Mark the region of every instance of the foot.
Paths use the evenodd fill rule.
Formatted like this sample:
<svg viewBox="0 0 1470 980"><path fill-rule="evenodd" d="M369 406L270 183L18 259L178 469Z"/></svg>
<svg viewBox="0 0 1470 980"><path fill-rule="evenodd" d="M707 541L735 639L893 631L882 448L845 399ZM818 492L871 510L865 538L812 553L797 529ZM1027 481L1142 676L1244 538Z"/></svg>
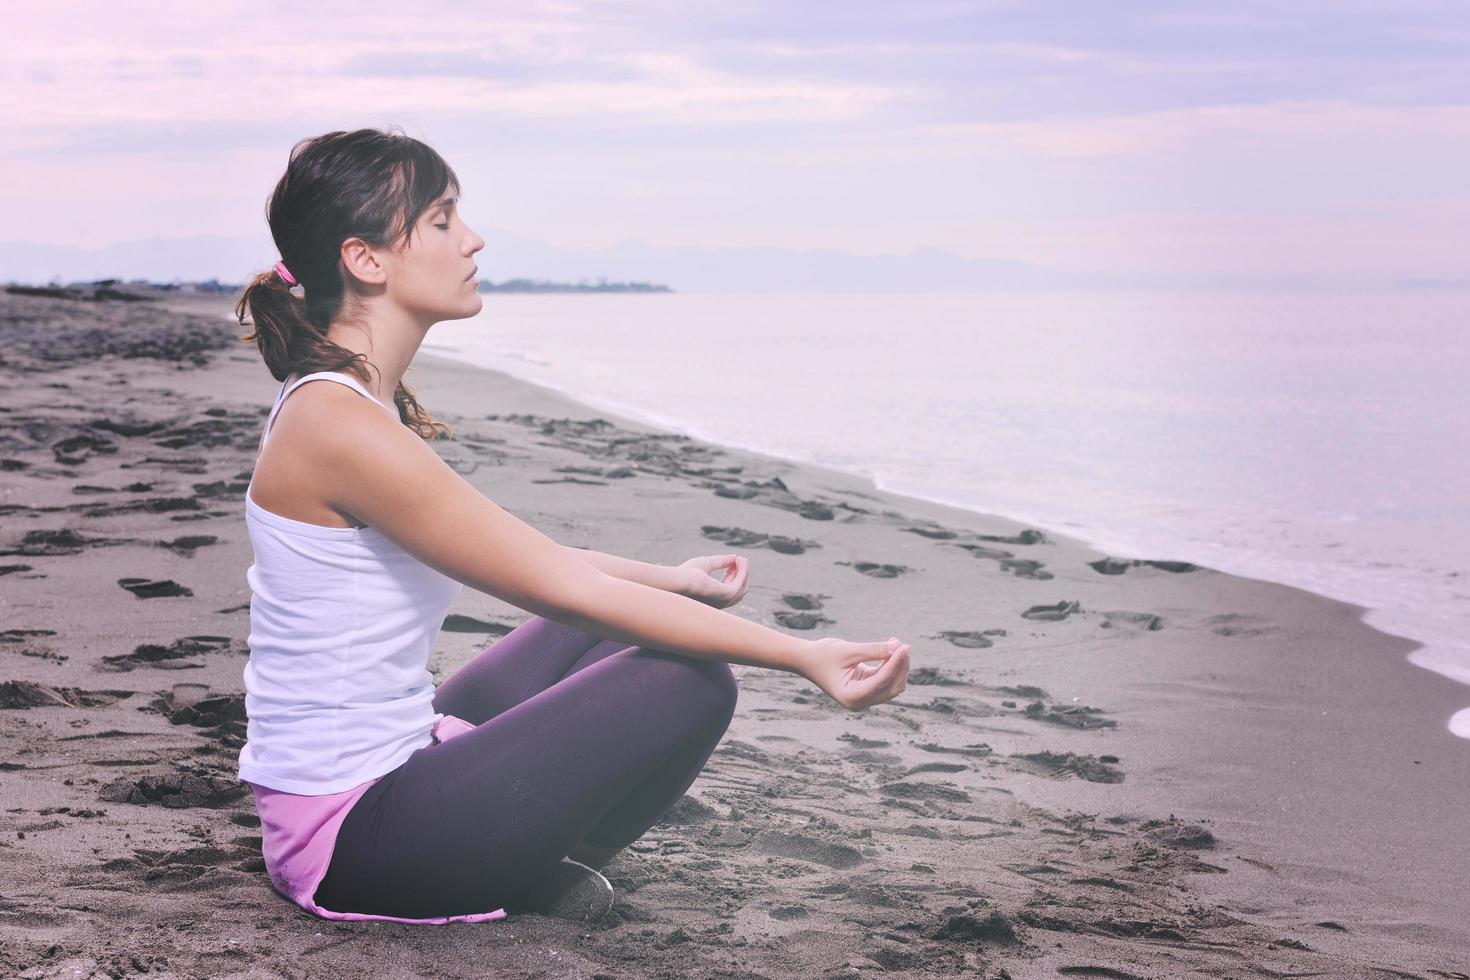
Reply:
<svg viewBox="0 0 1470 980"><path fill-rule="evenodd" d="M617 854L621 851L623 847L597 847L584 842L580 842L572 848L567 857L595 869L600 870Z"/></svg>
<svg viewBox="0 0 1470 980"><path fill-rule="evenodd" d="M601 920L612 908L614 897L612 885L600 872L570 858L564 858L511 905L522 910L574 921L593 922Z"/></svg>

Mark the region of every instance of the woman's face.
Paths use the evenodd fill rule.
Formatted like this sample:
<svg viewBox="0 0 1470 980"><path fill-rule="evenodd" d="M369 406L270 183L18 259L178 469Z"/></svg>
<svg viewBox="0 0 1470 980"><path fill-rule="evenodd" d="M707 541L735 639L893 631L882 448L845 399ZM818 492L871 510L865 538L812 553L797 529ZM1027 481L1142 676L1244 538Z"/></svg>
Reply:
<svg viewBox="0 0 1470 980"><path fill-rule="evenodd" d="M429 322L473 317L482 309L483 299L478 289L479 280L473 256L484 247L485 241L460 219L455 196L447 195L418 217L407 245L390 259L389 287L399 305Z"/></svg>

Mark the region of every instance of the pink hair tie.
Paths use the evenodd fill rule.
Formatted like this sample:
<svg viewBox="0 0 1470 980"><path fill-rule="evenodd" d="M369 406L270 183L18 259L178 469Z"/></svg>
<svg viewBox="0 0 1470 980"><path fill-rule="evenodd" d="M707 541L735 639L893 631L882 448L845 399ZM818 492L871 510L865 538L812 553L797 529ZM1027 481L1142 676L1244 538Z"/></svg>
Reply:
<svg viewBox="0 0 1470 980"><path fill-rule="evenodd" d="M275 265L275 269L279 275L289 286L293 286L297 285L297 281L288 270L283 261L278 261Z"/></svg>

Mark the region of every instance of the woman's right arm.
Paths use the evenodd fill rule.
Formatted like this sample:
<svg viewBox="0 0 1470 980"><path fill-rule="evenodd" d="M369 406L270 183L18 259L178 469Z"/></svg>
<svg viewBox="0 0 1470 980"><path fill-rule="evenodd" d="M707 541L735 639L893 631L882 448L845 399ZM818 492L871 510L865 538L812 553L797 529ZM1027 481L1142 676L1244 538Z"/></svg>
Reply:
<svg viewBox="0 0 1470 980"><path fill-rule="evenodd" d="M368 524L421 561L448 576L526 610L605 638L694 657L781 670L806 676L844 706L858 709L890 699L906 687L907 654L892 656L882 643L851 643L839 640L808 641L776 631L681 595L612 576L562 549L556 542L494 503L445 463L425 441L348 391L340 394L358 401L333 407L342 424L314 435L311 459L321 461L323 495L333 506ZM860 665L869 660L888 661L874 672Z"/></svg>

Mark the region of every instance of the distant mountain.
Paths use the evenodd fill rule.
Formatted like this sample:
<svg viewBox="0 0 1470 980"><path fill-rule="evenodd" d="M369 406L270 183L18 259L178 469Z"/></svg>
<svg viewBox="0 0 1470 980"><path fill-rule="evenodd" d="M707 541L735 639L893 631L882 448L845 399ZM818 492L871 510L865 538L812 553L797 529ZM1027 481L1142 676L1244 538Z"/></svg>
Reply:
<svg viewBox="0 0 1470 980"><path fill-rule="evenodd" d="M603 249L565 249L494 229L487 234L487 247L477 257L482 277L499 282L510 279L576 281L594 279L666 283L678 291L915 291L1108 285L1112 279L1065 272L1019 262L969 259L936 249L918 248L905 254L866 256L835 250L798 250L759 247L661 248L631 239ZM33 284L104 279L244 282L255 272L269 269L278 257L268 237L195 236L131 241L95 248L0 241L0 281Z"/></svg>

